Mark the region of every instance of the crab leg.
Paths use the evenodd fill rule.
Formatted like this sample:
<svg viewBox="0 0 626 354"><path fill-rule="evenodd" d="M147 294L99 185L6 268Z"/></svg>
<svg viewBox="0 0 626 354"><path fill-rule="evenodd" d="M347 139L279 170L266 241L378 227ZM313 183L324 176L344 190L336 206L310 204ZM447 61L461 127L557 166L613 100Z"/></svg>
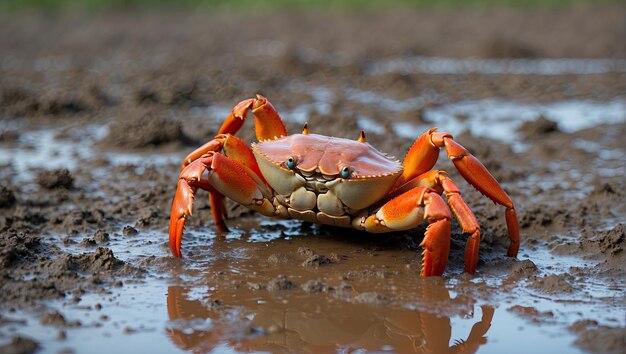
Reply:
<svg viewBox="0 0 626 354"><path fill-rule="evenodd" d="M242 101L235 106L230 114L223 123L219 130L218 134L234 134L240 129L244 122L249 111L253 111L256 136L259 141L268 140L272 140L279 137L288 135L286 129L279 115L271 103L263 96L257 94L256 98L249 99Z"/></svg>
<svg viewBox="0 0 626 354"><path fill-rule="evenodd" d="M454 182L447 176L446 172L437 170L431 170L421 175L406 183L394 191L392 196L397 195L405 191L418 186L426 186L436 191L440 194L445 193L449 205L462 230L462 232L469 235L466 246L465 257L465 273L474 274L478 262L480 239L480 227L477 220L469 207L463 199L460 190Z"/></svg>
<svg viewBox="0 0 626 354"><path fill-rule="evenodd" d="M519 226L513 202L495 179L481 162L462 146L454 141L450 133L442 132L437 132L435 127L418 138L408 152L403 164L405 169L395 186L398 187L431 169L437 161L440 148L445 148L448 155L461 175L476 189L496 203L506 207L505 215L510 242L507 255L511 257L516 257L519 249Z"/></svg>
<svg viewBox="0 0 626 354"><path fill-rule="evenodd" d="M205 189L228 197L241 204L249 207L266 215L272 215L275 209L269 201L270 191L263 181L249 168L243 164L218 152L209 152L191 163L183 169L180 175L177 189L172 206L169 229L171 250L174 255L180 257L181 253L180 249L186 218L191 215L195 193L198 188ZM206 171L209 178L201 178ZM216 223L224 221L220 218ZM217 211L213 210L214 218Z"/></svg>
<svg viewBox="0 0 626 354"><path fill-rule="evenodd" d="M450 211L440 195L424 186L411 189L384 204L375 214L356 219L356 228L364 229L369 232L384 232L405 230L417 227L425 218L430 223L426 230L424 238L420 245L423 249L421 276L442 275L446 267L450 246Z"/></svg>

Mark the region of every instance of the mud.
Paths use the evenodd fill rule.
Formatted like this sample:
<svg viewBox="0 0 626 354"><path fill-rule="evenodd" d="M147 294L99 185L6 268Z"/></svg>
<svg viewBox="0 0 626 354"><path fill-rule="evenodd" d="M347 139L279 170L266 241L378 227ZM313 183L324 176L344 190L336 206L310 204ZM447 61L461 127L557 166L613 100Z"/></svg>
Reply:
<svg viewBox="0 0 626 354"><path fill-rule="evenodd" d="M522 9L393 11L374 13L127 14L51 15L0 15L0 38L0 353L79 352L106 350L221 352L257 351L286 352L386 351L399 352L512 352L623 352L626 333L624 159L626 70L622 8L602 7L531 11ZM290 132L299 132L306 120L312 132L355 139L363 128L370 144L402 160L415 137L434 125L448 131L486 165L516 203L522 242L518 259L505 258L507 243L504 211L466 184L442 152L438 163L459 185L482 228L481 253L476 276L462 274L466 237L453 222L450 258L443 278L419 279L421 243L426 225L408 232L374 235L292 221L269 220L233 203L227 204L231 233L215 233L207 196L199 191L183 244L185 259L171 258L167 241L170 208L183 156L213 136L232 105L258 92L268 96L282 115ZM533 60L572 58L609 60L608 68L590 73L436 73L411 64L391 71L389 63L437 62L436 58L489 58L506 65L535 65ZM240 133L248 142L255 137L249 122Z"/></svg>
<svg viewBox="0 0 626 354"><path fill-rule="evenodd" d="M46 189L64 188L67 189L71 188L73 184L73 178L70 173L67 169L58 169L60 170L46 171L41 171L38 175L36 181L40 186Z"/></svg>

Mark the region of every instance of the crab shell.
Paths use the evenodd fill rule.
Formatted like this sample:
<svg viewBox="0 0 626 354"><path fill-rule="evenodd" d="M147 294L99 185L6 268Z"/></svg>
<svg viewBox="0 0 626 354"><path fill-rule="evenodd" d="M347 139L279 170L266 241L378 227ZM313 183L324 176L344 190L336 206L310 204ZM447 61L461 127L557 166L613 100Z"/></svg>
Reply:
<svg viewBox="0 0 626 354"><path fill-rule="evenodd" d="M251 145L261 172L270 186L275 190L277 194L289 199L292 207L302 210L316 206L321 210L332 215L341 215L346 207L353 212L368 208L386 196L404 170L401 163L391 159L365 142L313 134L294 134L274 140L267 140ZM350 175L346 178L342 178L341 173L346 166ZM290 157L295 160L295 166L289 168L287 162Z"/></svg>

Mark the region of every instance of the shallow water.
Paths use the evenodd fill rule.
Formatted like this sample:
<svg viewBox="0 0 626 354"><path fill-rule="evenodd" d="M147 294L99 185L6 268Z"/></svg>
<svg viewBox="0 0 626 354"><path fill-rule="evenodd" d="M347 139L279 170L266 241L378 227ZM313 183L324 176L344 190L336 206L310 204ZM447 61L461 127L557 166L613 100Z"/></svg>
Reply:
<svg viewBox="0 0 626 354"><path fill-rule="evenodd" d="M368 74L375 75L390 73L413 73L418 72L430 74L505 74L528 75L553 75L576 74L597 74L611 72L626 72L626 60L620 59L549 58L495 59L473 58L449 58L417 56L382 60L373 64L369 67Z"/></svg>
<svg viewBox="0 0 626 354"><path fill-rule="evenodd" d="M591 316L601 323L625 326L624 319L609 311L610 305L597 300L615 293L606 289L585 289L585 297L577 300L568 295L561 300L521 286L511 286L503 276L451 277L447 279L422 279L417 276L419 267L415 252L385 246L377 250L360 247L359 234L336 238L317 228L303 234L300 222L261 221L270 232L264 232L262 240L255 237L257 218L247 218L243 223L247 227L237 230L226 239L220 239L210 230L187 232L185 244L186 259L181 260L169 259L160 261L144 279L124 282L123 287L111 288L109 294L86 294L77 304L69 300L50 302L50 307L59 309L68 321L81 321L81 327L65 328L67 339L58 340L58 328L40 325L37 312L17 312L6 317L27 318L27 324L12 324L2 330L7 334L18 332L36 337L49 353L70 349L79 352L107 353L135 348L150 352L341 352L360 350L379 352L452 353L460 349L464 352L500 353L559 352L578 353L583 351L572 345L575 337L563 328L569 323ZM167 256L165 244L148 242L167 237L162 233L147 232L136 235L130 248L126 238L114 234L110 246L119 258L134 262ZM532 260L542 269L552 268L551 272L565 271L577 261L561 257L557 260L547 252L533 252ZM322 255L339 254L342 260L330 265L304 266L300 247L311 249ZM527 317L513 310L514 306L531 307L546 315ZM287 274L292 287L273 283L282 274ZM365 244L382 245L371 234ZM460 272L460 265L452 264L452 272Z"/></svg>
<svg viewBox="0 0 626 354"><path fill-rule="evenodd" d="M557 102L545 104L529 104L492 99L467 101L444 105L434 108L425 110L424 115L426 120L433 122L454 134L468 131L477 136L483 136L506 142L511 142L519 139L516 133L517 129L525 122L534 121L542 116L557 123L560 130L570 133L602 124L612 124L626 122L626 101L619 99L607 102L599 102L578 100ZM396 123L396 133L405 137L413 137L418 131L423 131L427 126L413 125L409 123Z"/></svg>

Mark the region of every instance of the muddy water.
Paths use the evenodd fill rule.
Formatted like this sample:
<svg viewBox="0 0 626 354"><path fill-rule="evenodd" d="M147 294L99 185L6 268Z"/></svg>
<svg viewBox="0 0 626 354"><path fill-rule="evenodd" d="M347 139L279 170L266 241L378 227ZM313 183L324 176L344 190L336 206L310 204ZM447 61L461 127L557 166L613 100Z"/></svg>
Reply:
<svg viewBox="0 0 626 354"><path fill-rule="evenodd" d="M450 352L619 352L626 347L625 169L626 74L623 67L619 10L598 8L551 12L533 11L379 13L375 16L307 13L206 16L143 14L109 14L86 19L18 16L0 21L0 30L13 34L0 39L0 352L104 353L117 352ZM457 182L481 226L482 238L478 272L472 277L462 274L465 237L453 222L450 258L443 278L420 279L420 247L425 225L408 232L378 235L261 217L231 202L228 207L230 234L216 234L206 194L199 192L183 243L184 260L172 258L167 243L167 224L182 157L212 136L232 105L258 91L268 97L282 114L290 132L298 132L306 120L312 132L355 139L363 128L371 145L401 159L415 138L433 125L450 132L486 165L515 201L521 229L521 250L516 260L505 257L507 241L503 211L470 187L442 153L437 164ZM493 35L517 20L522 28L502 38ZM246 124L240 135L253 141L252 127ZM178 31L161 25L176 22ZM68 23L82 31L67 31Z"/></svg>
<svg viewBox="0 0 626 354"><path fill-rule="evenodd" d="M228 352L251 351L287 352L329 352L354 350L427 353L509 351L513 342L518 351L557 351L580 352L573 344L576 336L562 329L568 323L590 316L599 321L624 326L622 320L607 312L612 307L597 301L612 294L606 289L591 290L584 300L573 300L569 295L560 300L547 298L538 293L513 285L505 275L474 278L456 275L463 266L452 264L448 279L424 279L417 277L420 261L415 252L416 244L407 236L396 235L379 237L340 230L321 230L304 226L297 222L259 222L257 218L244 218L243 226L221 240L211 231L189 232L185 245L188 257L183 261L160 256L168 251L162 244L149 246L150 240L165 237L160 233L148 233L133 240L142 246L129 248L127 240L108 244L118 257L135 264L152 263L154 273L141 280L127 280L103 294L82 295L80 301L48 302L47 313L57 308L64 316L64 325L44 326L30 310L11 313L5 320L16 318L27 322L5 325L7 333L20 333L37 338L47 351L106 352L126 350L131 347L153 352ZM563 261L550 261L548 256L536 255L532 259L542 267L567 269ZM462 249L456 249L452 259L462 260ZM532 337L532 341L519 339Z"/></svg>
<svg viewBox="0 0 626 354"><path fill-rule="evenodd" d="M519 352L583 351L574 345L578 336L566 328L592 319L602 325L625 327L625 318L612 310L624 299L624 279L578 279L565 276L571 269L593 267L593 263L568 254L555 256L549 245L530 243L535 232L525 233L521 255L517 261L506 259L504 240L487 247L476 277L463 276L463 236L455 233L447 274L443 279L418 278L421 260L418 245L424 227L410 234L370 235L343 229L326 228L295 221L277 221L245 214L230 222L234 229L226 235L216 234L210 225L188 227L184 243L185 260L169 257L165 224L158 230L143 230L131 236L115 226L105 244L119 260L144 269L139 278L124 277L104 292L82 294L63 301L48 301L42 309L23 309L3 315L3 336L19 334L35 338L46 351L108 352L137 346L149 351L237 352L242 351L299 352L328 352L357 350L403 352L508 352L513 342ZM131 174L141 175L145 169L172 169L167 173L173 177L178 156L168 151L155 155L114 151L100 153L97 146L112 131L108 125L86 125L66 134L55 128L22 132L17 144L0 147L1 163L11 164L18 181L33 178L33 169L65 167L75 171L82 160L105 159L109 162L89 170L90 184L108 185L107 170L132 168ZM623 118L623 100L606 103L572 102L533 106L532 110L518 103L488 100L469 103L454 103L425 110L425 116L446 119L464 112L467 116L451 125L460 132L490 123L491 129L481 132L530 150L523 130L505 129L508 124L540 123L544 111L570 134L595 125L611 124ZM590 136L575 138L587 153L602 155L605 176L619 177L623 159L623 150L605 148L602 142L583 144ZM51 232L48 237L70 254L80 254L96 246L77 239L69 242L63 232ZM55 310L63 314L62 322L50 326L40 321ZM592 180L578 182L575 193L585 195L595 188ZM357 123L365 128L378 123L362 116ZM532 174L516 182L520 186L534 184ZM596 118L591 123L575 117L585 114ZM99 191L104 201L119 198ZM208 217L206 210L201 210L194 220ZM523 113L513 120L509 118L516 110ZM221 111L219 107L206 107L203 111ZM26 181L24 189L37 189ZM554 183L561 187L564 179L558 178ZM585 174L565 167L569 173ZM543 187L552 182L543 177ZM377 129L368 129L376 137Z"/></svg>

